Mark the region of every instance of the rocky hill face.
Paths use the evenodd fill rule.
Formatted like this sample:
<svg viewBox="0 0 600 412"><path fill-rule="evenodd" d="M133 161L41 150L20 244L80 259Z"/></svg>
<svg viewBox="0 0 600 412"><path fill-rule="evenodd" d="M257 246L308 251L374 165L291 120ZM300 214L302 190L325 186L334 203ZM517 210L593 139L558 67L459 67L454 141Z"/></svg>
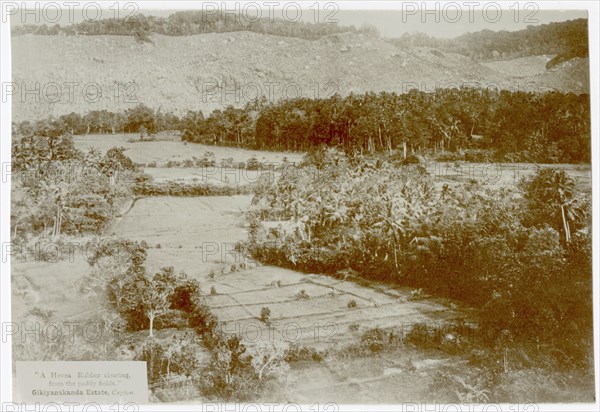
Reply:
<svg viewBox="0 0 600 412"><path fill-rule="evenodd" d="M337 34L314 40L266 35L248 32L214 33L181 37L152 35L152 43L138 44L131 36L15 36L12 41L13 79L17 87L13 100L13 120L17 121L91 110L122 111L141 103L180 115L188 110L202 110L206 116L213 110L231 105L242 106L260 94L273 101L287 97L328 97L337 92L341 94L388 91L401 93L412 88L431 90L462 85L498 87L513 90L557 90L566 92L585 93L589 90L588 59L574 59L549 70L541 70L538 59L530 59L533 66L520 70L511 70L511 61L493 65L479 64L464 56L424 47L404 48L365 34ZM516 59L514 64L527 65L527 61Z"/></svg>

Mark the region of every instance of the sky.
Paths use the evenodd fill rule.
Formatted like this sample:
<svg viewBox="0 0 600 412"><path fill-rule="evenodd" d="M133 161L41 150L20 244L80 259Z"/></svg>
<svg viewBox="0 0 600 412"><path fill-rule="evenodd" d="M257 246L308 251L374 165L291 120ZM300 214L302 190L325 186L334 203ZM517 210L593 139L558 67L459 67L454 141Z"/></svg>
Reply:
<svg viewBox="0 0 600 412"><path fill-rule="evenodd" d="M447 9L448 10L429 14L422 11L404 14L400 11L339 11L340 24L360 26L364 24L374 25L383 37L400 37L403 33L421 32L439 38L453 38L469 32L474 32L486 29L497 31L503 30L512 31L525 29L529 25L537 25L588 17L587 13L581 10L561 11L527 11L521 10L517 13L513 10L503 10L497 15L495 10L490 9L484 14L482 10L474 10L471 18L468 9L463 9L460 15L455 10ZM515 16L519 21L515 23Z"/></svg>
<svg viewBox="0 0 600 412"><path fill-rule="evenodd" d="M453 2L458 7L439 2L437 11L432 7L428 9L421 8L421 3L413 2L405 2L405 12L398 10L349 10L330 8L325 10L322 3L318 15L314 9L303 9L298 14L295 8L289 8L285 15L282 10L273 10L272 15L276 18L286 17L290 20L295 20L299 15L299 21L312 22L337 22L341 25L353 25L358 28L364 25L375 26L383 37L399 37L405 33L421 32L439 38L452 38L466 33L488 29L494 31L506 30L511 31L524 29L529 25L536 25L588 17L586 10L571 10L565 11L553 10L523 9L525 3L520 3L520 8L497 10L494 5L486 10L470 10L466 3ZM73 10L71 14L66 9L62 11L50 10L34 10L27 13L17 10L11 18L11 26L23 24L44 24L53 25L57 22L62 25L83 21L87 17L93 20L97 15L96 9L90 8L85 15L81 10ZM141 9L130 12L166 17L178 10L167 9L161 10ZM114 17L116 11L106 9L101 11L101 18ZM256 16L257 12L251 8L244 10L240 8L250 20ZM270 17L269 11L266 7L261 13L261 17ZM131 10L120 9L121 17L126 16ZM529 4L539 8L538 3L530 2ZM211 2L221 8L222 3ZM487 2L496 5L499 3ZM337 4L330 1L331 5ZM258 2L253 4L263 4Z"/></svg>

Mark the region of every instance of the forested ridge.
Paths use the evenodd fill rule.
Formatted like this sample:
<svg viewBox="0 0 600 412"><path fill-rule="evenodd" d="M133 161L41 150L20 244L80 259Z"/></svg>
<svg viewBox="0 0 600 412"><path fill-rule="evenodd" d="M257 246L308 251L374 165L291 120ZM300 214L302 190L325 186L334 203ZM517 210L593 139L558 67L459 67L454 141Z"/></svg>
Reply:
<svg viewBox="0 0 600 412"><path fill-rule="evenodd" d="M30 33L38 35L117 35L135 36L141 41L150 33L172 36L184 36L209 33L220 33L242 31L248 31L265 34L308 39L316 39L329 35L338 33L377 32L371 26L357 29L353 26L343 26L329 22L314 23L296 22L287 21L280 18L255 18L255 16L248 16L197 11L175 12L167 17L148 16L137 14L130 18L116 18L86 21L64 26L57 24L53 26L28 24L15 27L12 33L18 35Z"/></svg>
<svg viewBox="0 0 600 412"><path fill-rule="evenodd" d="M36 122L25 121L14 125L14 131L23 135L35 134L46 136L66 134L159 132L165 130L180 130L183 140L198 143L234 146L257 149L303 151L323 145L337 147L348 153L358 152L367 154L400 151L406 154L424 154L457 157L449 160L498 161L517 161L547 163L570 163L591 162L590 95L563 94L558 92L538 93L515 92L463 88L459 89L438 89L433 94L414 90L406 94L389 93L337 96L326 99L293 99L271 104L264 100L255 101L242 108L228 107L224 110L216 110L206 116L200 111L190 111L181 118L171 113L163 113L141 105L121 113L91 111L84 115L73 113Z"/></svg>
<svg viewBox="0 0 600 412"><path fill-rule="evenodd" d="M548 69L564 61L577 57L588 57L588 20L582 18L563 22L556 22L535 26L528 26L525 30L513 31L498 31L484 30L472 33L468 33L452 39L438 39L422 33L411 34L407 33L400 38L391 40L394 44L404 47L420 46L437 48L444 51L456 53L468 56L476 60L503 60L527 56L544 55L556 55L548 64Z"/></svg>

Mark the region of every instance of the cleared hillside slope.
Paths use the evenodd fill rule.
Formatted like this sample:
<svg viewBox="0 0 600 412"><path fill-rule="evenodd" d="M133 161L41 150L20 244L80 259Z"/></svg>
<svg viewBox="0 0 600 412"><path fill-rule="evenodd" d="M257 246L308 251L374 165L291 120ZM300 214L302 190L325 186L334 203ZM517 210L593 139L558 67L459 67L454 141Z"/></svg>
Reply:
<svg viewBox="0 0 600 412"><path fill-rule="evenodd" d="M241 106L261 93L273 101L285 97L328 97L336 92L341 94L388 91L402 92L414 87L430 91L437 87L454 87L463 83L498 86L505 89L531 89L531 81L535 81L537 90L554 89L579 93L586 92L589 82L586 71L567 69L568 79L561 67L533 76L517 76L479 64L464 56L427 48L401 48L379 38L361 34L341 34L329 36L315 41L245 32L175 37L152 35L153 44L137 44L132 36L15 36L12 41L13 63L13 79L20 89L40 90L26 95L19 94L13 98L13 119L17 121L75 112L105 109L121 111L140 103L180 114L190 109L203 111L206 115L214 109L230 105Z"/></svg>

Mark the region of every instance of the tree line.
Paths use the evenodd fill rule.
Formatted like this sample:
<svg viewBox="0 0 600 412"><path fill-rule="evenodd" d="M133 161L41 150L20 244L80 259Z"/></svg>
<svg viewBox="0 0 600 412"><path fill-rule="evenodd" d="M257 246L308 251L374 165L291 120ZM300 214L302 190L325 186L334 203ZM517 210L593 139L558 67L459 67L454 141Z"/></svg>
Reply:
<svg viewBox="0 0 600 412"><path fill-rule="evenodd" d="M68 114L35 121L24 121L13 124L13 134L25 135L56 136L67 134L73 135L96 134L135 133L153 134L160 131L175 130L180 129L181 119L172 113L163 113L161 109L153 109L141 104L121 112L113 112L106 110L92 110L82 115L74 112Z"/></svg>
<svg viewBox="0 0 600 412"><path fill-rule="evenodd" d="M323 145L338 147L348 153L373 154L377 153L426 154L437 156L441 160L486 160L549 163L578 163L591 161L590 99L588 94L579 95L551 92L542 93L501 91L486 89L461 88L457 89L439 89L431 93L413 90L405 94L383 92L343 97L336 95L327 99L298 98L271 104L264 99L249 103L241 108L230 107L215 110L206 117L202 111L189 111L181 117L140 105L124 112L92 111L82 116L75 113L35 122L25 121L14 125L14 133L56 136L63 134L110 133L132 133L151 134L167 130L179 130L184 141L207 144L226 145L265 150L306 151Z"/></svg>
<svg viewBox="0 0 600 412"><path fill-rule="evenodd" d="M56 24L52 26L28 24L14 27L11 32L15 35L29 34L42 35L114 35L137 36L150 33L172 36L184 36L209 33L218 33L242 31L249 31L264 34L302 38L312 40L336 33L353 33L364 32L377 34L373 27L365 27L358 29L353 26L341 26L336 24L323 22L316 23L298 22L287 21L279 18L257 18L253 16L248 16L200 11L179 11L167 17L147 16L140 14L130 18L115 18L81 22L63 26Z"/></svg>

